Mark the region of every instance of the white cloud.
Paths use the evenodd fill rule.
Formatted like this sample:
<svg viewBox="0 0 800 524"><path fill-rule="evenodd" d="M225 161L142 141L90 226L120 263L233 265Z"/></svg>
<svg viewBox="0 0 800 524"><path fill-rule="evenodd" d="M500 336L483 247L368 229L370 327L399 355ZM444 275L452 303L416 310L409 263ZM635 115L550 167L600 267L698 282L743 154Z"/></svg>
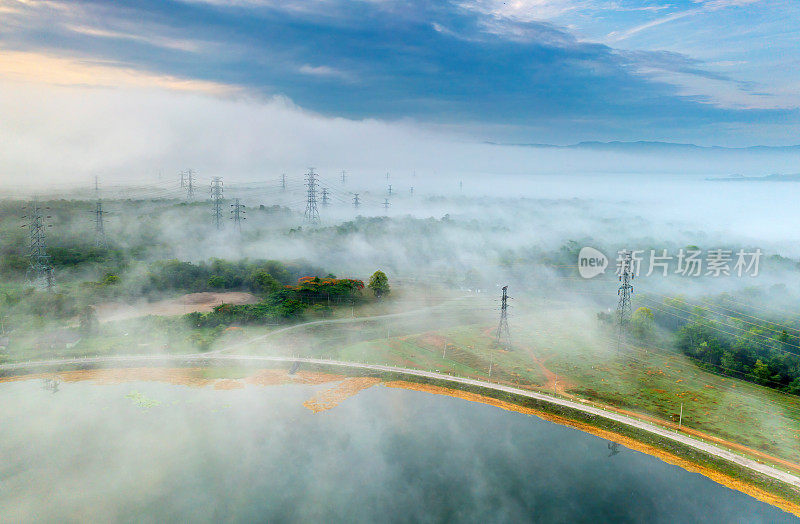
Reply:
<svg viewBox="0 0 800 524"><path fill-rule="evenodd" d="M703 14L731 7L738 7L756 3L762 0L693 0L699 7L675 12L670 14L641 24L625 30L610 32L607 37L607 42L618 42L629 38L639 33L670 22L684 18Z"/></svg>
<svg viewBox="0 0 800 524"><path fill-rule="evenodd" d="M307 64L305 64L298 68L299 73L311 76L337 78L343 80L350 81L354 80L353 76L346 72L326 65L314 66Z"/></svg>
<svg viewBox="0 0 800 524"><path fill-rule="evenodd" d="M665 82L678 87L678 95L690 97L700 102L727 109L795 109L800 108L800 96L797 91L772 89L768 92L742 88L738 83L725 79L717 79L689 73L661 69L641 68L638 72L653 80Z"/></svg>
<svg viewBox="0 0 800 524"><path fill-rule="evenodd" d="M203 181L214 175L224 176L227 181L276 180L281 171L298 176L311 164L324 176L332 176L344 167L355 176L374 181L380 173L410 173L417 168L419 185L449 180L452 185L463 177L568 173L680 171L709 173L707 161L698 166L680 159L633 158L629 155L603 154L570 150L493 146L465 137L463 125L456 130L437 130L409 121L393 122L326 117L303 110L284 98L257 99L244 96L221 96L195 91L190 92L129 86L112 88L20 83L0 80L0 144L0 186L67 182L88 184L96 174L108 182L152 183L160 170L166 177L190 166L198 172ZM596 139L604 137L590 134L595 126L588 121L575 139ZM542 136L554 137L553 123L541 121ZM742 169L722 162L713 165L718 170ZM650 135L619 136L623 139L653 139Z"/></svg>
<svg viewBox="0 0 800 524"><path fill-rule="evenodd" d="M614 31L608 34L607 41L612 42L619 42L629 38L639 33L670 22L702 13L704 9L690 9L692 10L681 11L659 18L647 22L623 31Z"/></svg>
<svg viewBox="0 0 800 524"><path fill-rule="evenodd" d="M694 0L696 3L701 4L705 7L712 10L715 9L721 9L729 7L735 7L747 5L756 3L763 0Z"/></svg>
<svg viewBox="0 0 800 524"><path fill-rule="evenodd" d="M302 172L309 164L329 173L344 167L354 170L412 169L418 161L446 166L450 158L473 158L482 147L468 144L408 122L387 122L324 117L301 109L283 98L261 99L179 92L169 89L145 89L133 86L111 88L49 85L0 81L0 142L5 145L0 161L0 182L7 184L35 180L44 181L89 180L92 175L130 180L160 170L168 174L191 166L204 176L216 174L247 179L273 177L283 171ZM468 161L458 167L470 168Z"/></svg>
<svg viewBox="0 0 800 524"><path fill-rule="evenodd" d="M561 16L571 11L584 10L596 7L598 2L590 0L510 0L506 1L500 0L467 0L457 3L461 8L500 18L507 18L523 22L547 20Z"/></svg>
<svg viewBox="0 0 800 524"><path fill-rule="evenodd" d="M182 51L195 52L202 50L202 46L199 41L171 38L158 35L149 35L104 29L83 25L68 25L64 28L78 34L96 37L105 38L127 40L143 43L157 47Z"/></svg>

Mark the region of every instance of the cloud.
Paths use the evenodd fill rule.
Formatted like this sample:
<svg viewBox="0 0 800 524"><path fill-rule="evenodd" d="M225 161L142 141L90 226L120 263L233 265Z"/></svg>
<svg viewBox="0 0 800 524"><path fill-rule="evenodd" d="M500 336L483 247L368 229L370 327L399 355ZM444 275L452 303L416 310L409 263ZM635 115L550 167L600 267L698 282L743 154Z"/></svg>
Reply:
<svg viewBox="0 0 800 524"><path fill-rule="evenodd" d="M670 22L702 13L703 9L693 9L682 11L649 21L639 25L623 31L613 31L607 35L607 41L615 43L629 38L641 32Z"/></svg>
<svg viewBox="0 0 800 524"><path fill-rule="evenodd" d="M620 42L640 33L659 26L678 20L715 11L732 7L738 7L756 3L762 0L694 0L692 1L700 7L675 12L665 16L651 20L641 24L625 30L615 31L610 32L607 36L606 41L612 43Z"/></svg>
<svg viewBox="0 0 800 524"><path fill-rule="evenodd" d="M711 10L728 8L729 7L737 7L757 3L763 0L694 0L696 3L701 4L705 7Z"/></svg>
<svg viewBox="0 0 800 524"><path fill-rule="evenodd" d="M73 2L16 3L17 13L0 19L0 76L20 81L93 86L151 87L226 95L234 91L267 97L282 96L313 112L353 119L373 118L391 121L410 118L431 125L461 129L466 135L495 140L549 141L550 136L578 132L574 139L586 138L583 127L612 140L637 130L642 134L676 114L687 132L713 121L771 125L785 120L785 113L748 110L787 107L792 98L759 95L776 90L737 80L734 71L720 71L684 54L647 50L622 50L582 39L561 25L536 18L570 13L643 9L632 17L652 16L651 6L629 1L577 0L535 0L504 3L484 0L431 3L420 0L342 1L244 1L231 4L201 1L180 3L124 4L77 0ZM692 9L722 9L720 2L707 2ZM714 99L714 88L725 93Z"/></svg>
<svg viewBox="0 0 800 524"><path fill-rule="evenodd" d="M96 28L94 27L73 25L67 24L64 28L75 33L94 37L127 40L144 43L152 46L188 52L198 52L202 50L202 46L197 40L176 39L165 37L158 35L144 35L135 33Z"/></svg>
<svg viewBox="0 0 800 524"><path fill-rule="evenodd" d="M347 81L353 81L354 79L352 75L346 72L324 65L314 66L307 64L305 64L298 68L298 70L301 74L317 77L322 77L335 78Z"/></svg>
<svg viewBox="0 0 800 524"><path fill-rule="evenodd" d="M302 109L283 97L221 96L200 91L181 91L130 86L109 88L18 83L0 80L0 142L5 146L0 157L0 184L71 182L88 184L95 174L107 181L148 183L160 171L167 175L192 167L203 181L215 175L225 176L226 181L276 180L281 172L299 176L311 164L326 178L343 169L368 181L387 171L410 174L416 168L420 185L456 184L459 177L566 173L645 172L677 170L702 173L767 169L763 161L757 158L756 166L743 166L738 156L733 163L698 161L678 158L632 158L630 154L553 148L508 147L485 144L448 129L439 129L411 121L386 122L381 120L328 117ZM645 136L635 130L623 139L653 139L670 131L668 122ZM580 123L580 138L598 139L601 132ZM539 122L550 139L560 136L549 121ZM765 141L773 130L765 129L758 137ZM680 125L680 114L669 119ZM782 169L782 165L770 165L770 169ZM795 157L787 155L791 165Z"/></svg>
<svg viewBox="0 0 800 524"><path fill-rule="evenodd" d="M463 9L477 12L497 18L507 18L525 22L548 20L561 16L572 11L581 11L596 8L600 2L589 0L468 0L458 2L458 6Z"/></svg>
<svg viewBox="0 0 800 524"><path fill-rule="evenodd" d="M179 91L200 92L220 95L234 93L240 89L233 86L212 82L142 71L116 63L55 56L40 53L4 50L0 55L0 78L17 82L38 83L43 84L100 87L122 87L161 88Z"/></svg>

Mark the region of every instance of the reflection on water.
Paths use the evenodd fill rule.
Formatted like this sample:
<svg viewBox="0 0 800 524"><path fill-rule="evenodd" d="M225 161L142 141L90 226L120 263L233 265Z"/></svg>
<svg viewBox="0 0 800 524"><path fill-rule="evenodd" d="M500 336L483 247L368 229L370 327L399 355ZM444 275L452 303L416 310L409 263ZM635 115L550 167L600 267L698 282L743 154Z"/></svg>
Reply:
<svg viewBox="0 0 800 524"><path fill-rule="evenodd" d="M41 386L43 390L49 391L54 394L59 391L60 381L57 376L41 378Z"/></svg>
<svg viewBox="0 0 800 524"><path fill-rule="evenodd" d="M0 520L9 522L50 520L249 521L351 522L356 521L501 521L792 522L793 516L698 475L596 437L532 417L458 399L378 386L370 387L332 409L315 414L302 405L329 385L253 386L225 390L150 382L98 385L87 382L63 382L55 388L30 380L0 384Z"/></svg>

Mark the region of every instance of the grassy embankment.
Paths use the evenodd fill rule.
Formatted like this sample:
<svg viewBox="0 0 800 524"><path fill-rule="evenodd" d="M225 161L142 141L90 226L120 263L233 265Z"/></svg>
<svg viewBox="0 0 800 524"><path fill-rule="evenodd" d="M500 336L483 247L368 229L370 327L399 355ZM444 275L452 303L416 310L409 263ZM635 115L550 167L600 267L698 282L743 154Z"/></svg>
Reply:
<svg viewBox="0 0 800 524"><path fill-rule="evenodd" d="M800 398L732 378L719 376L703 370L682 354L651 348L630 347L617 351L616 340L599 327L577 330L574 326L594 325L591 311L563 309L514 317L512 321L514 348L510 352L494 347L493 326L488 321L440 310L422 316L371 322L311 326L271 337L268 342L242 348L236 352L255 354L293 355L392 365L447 373L558 394L575 399L593 402L668 426L677 425L683 404L682 430L713 437L788 461L796 462L800 452Z"/></svg>

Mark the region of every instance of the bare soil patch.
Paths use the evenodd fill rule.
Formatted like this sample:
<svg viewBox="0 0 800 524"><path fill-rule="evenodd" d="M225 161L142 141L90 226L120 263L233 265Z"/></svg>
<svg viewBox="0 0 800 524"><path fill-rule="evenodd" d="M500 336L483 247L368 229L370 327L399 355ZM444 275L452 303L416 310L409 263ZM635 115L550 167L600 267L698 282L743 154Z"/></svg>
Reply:
<svg viewBox="0 0 800 524"><path fill-rule="evenodd" d="M204 292L184 295L180 297L153 302L122 303L116 302L101 304L96 307L99 322L105 322L135 318L149 315L162 316L173 316L196 312L210 312L215 307L224 303L236 305L258 303L258 298L250 293L242 292Z"/></svg>

